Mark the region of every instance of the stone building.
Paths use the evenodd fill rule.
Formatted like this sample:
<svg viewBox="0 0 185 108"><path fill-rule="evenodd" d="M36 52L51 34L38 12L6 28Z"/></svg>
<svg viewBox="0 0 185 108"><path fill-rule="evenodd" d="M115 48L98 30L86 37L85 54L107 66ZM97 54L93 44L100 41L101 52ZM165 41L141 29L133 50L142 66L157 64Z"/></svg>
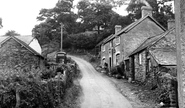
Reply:
<svg viewBox="0 0 185 108"><path fill-rule="evenodd" d="M131 78L137 81L148 83L152 87L156 86L161 88L161 86L166 86L167 88L165 89L169 90L170 96L171 106L172 104L176 106L177 106L177 84L172 84L173 81L173 83L177 83L177 78L176 80L177 75L176 60L176 45L175 32L175 28L170 28L175 26L174 25L170 20L169 24L170 22L169 30L161 34L147 39L135 50L129 55L130 59L134 62L130 64L132 69L131 73L133 77ZM171 83L167 84L165 79L169 80L170 82ZM170 87L167 86L168 84Z"/></svg>
<svg viewBox="0 0 185 108"><path fill-rule="evenodd" d="M175 29L173 28L161 34L147 39L135 50L129 55L130 59L134 60L133 61L131 68L133 68L131 72L132 73L134 77L133 79L143 82L146 78L146 74L149 72L154 71L154 68L156 68L160 71L160 67L175 67L176 65L176 57L175 38Z"/></svg>
<svg viewBox="0 0 185 108"><path fill-rule="evenodd" d="M176 66L176 53L175 34L175 30L174 26L175 24L173 20L169 20L168 23L168 30L165 32L155 36L147 38L141 45L136 48L133 52L129 54L130 60L134 61L130 64L132 69L131 74L133 75L133 79L135 79L142 82L145 81L147 72L153 71L153 67L166 66Z"/></svg>
<svg viewBox="0 0 185 108"><path fill-rule="evenodd" d="M158 23L152 16L152 10L153 9L144 7L143 9L142 7L142 18L134 22L122 29L121 26L115 26L115 34L114 34L103 40L103 41L101 44L101 65L105 64L104 63L104 62L108 63L109 69L117 65L121 62L124 62L126 67L125 67L129 72L130 67L129 62L130 61L128 55L138 47L143 41L149 37L151 37L159 34L164 32L165 30L165 28Z"/></svg>
<svg viewBox="0 0 185 108"><path fill-rule="evenodd" d="M39 68L41 69L45 67L44 62L45 58L41 56L41 48L37 40L31 36L0 36L0 67L2 72L2 69L20 69L29 70L33 68L37 69Z"/></svg>

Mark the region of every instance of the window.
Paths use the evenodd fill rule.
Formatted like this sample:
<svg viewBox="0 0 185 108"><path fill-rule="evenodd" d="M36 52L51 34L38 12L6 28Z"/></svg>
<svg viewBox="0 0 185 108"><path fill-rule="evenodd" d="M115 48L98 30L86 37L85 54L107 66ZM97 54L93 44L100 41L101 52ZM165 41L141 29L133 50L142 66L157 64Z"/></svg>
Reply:
<svg viewBox="0 0 185 108"><path fill-rule="evenodd" d="M105 57L103 57L102 62L102 66L104 66L104 65L106 61L105 62Z"/></svg>
<svg viewBox="0 0 185 108"><path fill-rule="evenodd" d="M120 54L118 54L120 53L116 54L116 65L119 65Z"/></svg>
<svg viewBox="0 0 185 108"><path fill-rule="evenodd" d="M142 64L142 54L140 53L139 55L139 59L137 60L139 60L139 64Z"/></svg>
<svg viewBox="0 0 185 108"><path fill-rule="evenodd" d="M102 45L102 51L105 51L105 45Z"/></svg>
<svg viewBox="0 0 185 108"><path fill-rule="evenodd" d="M147 59L148 67L148 69L147 69L149 73L152 69L151 59L150 61L150 59Z"/></svg>
<svg viewBox="0 0 185 108"><path fill-rule="evenodd" d="M126 67L126 71L130 71L130 64L129 59L127 60L125 60L125 67L126 65L125 69Z"/></svg>
<svg viewBox="0 0 185 108"><path fill-rule="evenodd" d="M116 36L115 43L117 45L121 44L120 43L120 36L118 36L117 38Z"/></svg>
<svg viewBox="0 0 185 108"><path fill-rule="evenodd" d="M110 48L112 48L112 42L110 42Z"/></svg>

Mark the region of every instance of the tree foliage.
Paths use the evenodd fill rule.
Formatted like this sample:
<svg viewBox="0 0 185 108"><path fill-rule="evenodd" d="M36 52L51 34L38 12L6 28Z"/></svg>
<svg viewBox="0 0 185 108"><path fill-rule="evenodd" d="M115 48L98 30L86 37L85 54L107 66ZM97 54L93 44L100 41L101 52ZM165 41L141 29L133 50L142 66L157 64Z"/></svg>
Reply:
<svg viewBox="0 0 185 108"><path fill-rule="evenodd" d="M117 24L124 26L125 26L132 22L132 21L128 19L131 17L124 17L119 15L111 9L114 7L119 3L117 0L94 0L88 1L90 0L84 0L80 1L77 5L78 12L76 14L72 11L73 7L73 0L60 0L56 5L54 8L48 9L42 9L39 14L40 15L36 18L40 21L43 21L40 24L35 26L33 30L34 36L38 39L41 44L41 45L53 43L60 43L60 33L61 29L60 25L61 21L64 25L64 31L63 35L64 35L63 41L64 45L63 48L68 48L74 46L74 42L76 41L71 39L74 39L79 40L83 45L77 45L79 48L83 48L80 46L84 46L85 50L86 49L96 45L88 44L93 46L89 47L87 44L85 48L84 44L87 42L90 43L90 41L86 41L85 42L86 38L95 38L92 36L93 37L88 37L87 36L83 34L83 32L90 31L97 31L99 35L99 36L96 37L96 41L91 41L91 43L96 44L101 40L109 35L109 34L114 33L114 26ZM81 40L78 38L82 38Z"/></svg>
<svg viewBox="0 0 185 108"><path fill-rule="evenodd" d="M61 27L60 23L64 23L63 38L63 47L65 48L69 48L75 46L75 47L79 46L79 48L83 48L79 45L78 46L76 40L77 42L78 39L79 43L83 44L82 46L89 41L84 41L88 38L86 35L82 34L87 31L97 31L98 35L96 41L95 45L96 44L111 34L113 34L115 25L122 25L122 27L124 27L128 25L137 19L141 18L141 7L145 4L138 3L137 0L131 0L131 1L128 6L127 11L130 13L126 16L121 16L112 10L112 9L121 5L125 3L126 0L83 0L79 1L76 7L78 11L75 14L72 10L74 9L73 4L73 0L59 0L59 1L54 8L48 9L42 9L37 17L38 21L42 21L40 24L35 26L33 30L34 36L38 39L41 44L40 45L57 43L57 46L59 46L60 42L61 31ZM167 19L175 17L171 10L171 6L165 4L166 0L147 0L153 9L153 17L160 23L164 26L166 27L167 23ZM88 47L90 46L86 45L85 49L90 48ZM94 43L95 42L93 39L92 43ZM74 45L76 44L77 46Z"/></svg>
<svg viewBox="0 0 185 108"><path fill-rule="evenodd" d="M54 8L50 9L42 9L40 12L38 18L37 16L38 21L43 21L40 24L35 26L33 30L33 33L36 38L41 42L41 45L49 43L53 41L58 41L60 37L61 25L62 22L64 25L64 34L70 34L75 32L75 23L77 18L75 14L71 11L73 7L73 0L60 0L56 5ZM43 40L45 41L40 41Z"/></svg>
<svg viewBox="0 0 185 108"><path fill-rule="evenodd" d="M164 4L168 1L172 1L170 0L145 0L149 3L153 10L153 14L152 12L154 18L161 24L165 27L167 27L167 20L172 18L173 20L174 16L174 15L172 11L172 6L170 5ZM145 4L138 2L137 1L139 0L131 0L127 8L127 10L132 17L132 19L137 19L141 18L141 7L145 5Z"/></svg>
<svg viewBox="0 0 185 108"><path fill-rule="evenodd" d="M5 35L6 36L19 36L21 35L16 32L17 31L12 30L10 30L6 32Z"/></svg>
<svg viewBox="0 0 185 108"><path fill-rule="evenodd" d="M68 64L60 65L62 69L65 69L66 73L66 77L65 81L60 79L56 79L55 77L56 75L56 71L54 70L46 70L44 69L40 70L33 68L31 70L27 71L22 70L22 69L18 70L14 69L8 69L8 73L4 70L1 69L0 74L0 108L52 108L57 108L62 105L65 105L61 107L69 107L70 105L65 106L67 105L63 104L68 100L65 100L66 96L68 94L64 93L72 86L74 78L77 78L79 73L78 74L76 63L74 66L74 61L68 59ZM22 58L16 58L16 56L14 56L10 59L14 59L12 64L17 64L16 60L20 59ZM68 98L72 98L74 97L66 97ZM26 60L25 57L24 60ZM26 61L29 62L28 65L30 61ZM64 84L67 83L67 85Z"/></svg>
<svg viewBox="0 0 185 108"><path fill-rule="evenodd" d="M71 44L72 47L78 49L93 49L95 46L97 42L96 43L97 39L97 33L86 32L84 33L73 34L69 35L69 37Z"/></svg>
<svg viewBox="0 0 185 108"><path fill-rule="evenodd" d="M78 7L78 15L81 20L81 22L82 26L86 29L93 30L93 28L97 27L98 33L99 35L100 31L100 28L104 29L109 26L109 24L111 17L114 13L112 10L113 6L109 4L101 4L101 2L98 2L92 3L88 1L84 0L85 1L80 1L78 4L77 9Z"/></svg>

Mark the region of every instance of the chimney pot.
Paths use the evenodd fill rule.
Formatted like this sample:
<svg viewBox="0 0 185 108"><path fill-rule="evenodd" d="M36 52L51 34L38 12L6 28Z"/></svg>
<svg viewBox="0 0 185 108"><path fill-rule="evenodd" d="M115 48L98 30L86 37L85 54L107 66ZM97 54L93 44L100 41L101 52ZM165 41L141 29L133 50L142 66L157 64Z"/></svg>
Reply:
<svg viewBox="0 0 185 108"><path fill-rule="evenodd" d="M122 26L120 25L115 25L115 34L117 34L122 28Z"/></svg>
<svg viewBox="0 0 185 108"><path fill-rule="evenodd" d="M147 6L142 6L141 8L142 14L142 18L146 16L147 15L153 16L152 15L152 8Z"/></svg>

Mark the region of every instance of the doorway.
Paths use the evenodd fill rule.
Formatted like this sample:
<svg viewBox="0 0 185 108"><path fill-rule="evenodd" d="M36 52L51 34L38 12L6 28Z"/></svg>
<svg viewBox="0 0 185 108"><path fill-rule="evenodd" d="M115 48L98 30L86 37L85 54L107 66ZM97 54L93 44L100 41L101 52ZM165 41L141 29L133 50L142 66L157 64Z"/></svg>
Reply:
<svg viewBox="0 0 185 108"><path fill-rule="evenodd" d="M113 58L109 57L109 70L111 70L112 64L112 59Z"/></svg>

